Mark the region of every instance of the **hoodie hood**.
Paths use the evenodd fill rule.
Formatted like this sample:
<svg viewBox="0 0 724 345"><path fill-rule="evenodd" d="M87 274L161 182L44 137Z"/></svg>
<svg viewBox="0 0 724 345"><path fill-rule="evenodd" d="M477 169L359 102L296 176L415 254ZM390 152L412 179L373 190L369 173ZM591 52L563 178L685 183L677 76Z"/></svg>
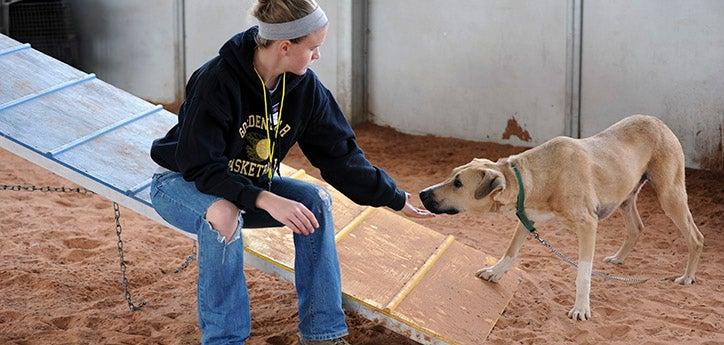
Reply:
<svg viewBox="0 0 724 345"><path fill-rule="evenodd" d="M235 74L257 95L261 96L262 85L254 69L253 62L254 53L257 47L255 40L259 27L255 26L234 36L225 43L221 48L219 52L220 56L230 69ZM287 72L286 85L287 93L292 91L298 85L302 79L307 77L312 72L308 69L304 75L300 76L293 73Z"/></svg>

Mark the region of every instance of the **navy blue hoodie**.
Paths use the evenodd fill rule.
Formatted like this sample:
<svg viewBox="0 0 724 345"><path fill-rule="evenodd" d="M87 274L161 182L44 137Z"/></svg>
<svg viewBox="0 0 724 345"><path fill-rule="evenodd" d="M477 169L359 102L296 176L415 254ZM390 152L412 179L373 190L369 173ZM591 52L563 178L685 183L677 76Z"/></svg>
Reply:
<svg viewBox="0 0 724 345"><path fill-rule="evenodd" d="M258 194L267 186L268 152L263 92L267 92L268 103L270 97L253 68L253 56L256 45L254 38L258 29L254 27L233 37L220 49L219 55L194 72L186 86L186 98L179 111L179 122L164 137L154 141L151 150L151 158L163 168L180 172L187 181L193 181L200 192L228 199L241 209L254 210ZM319 169L324 180L358 204L374 206L387 206L398 211L404 207L405 193L397 188L393 180L382 170L372 165L357 145L351 128L331 94L309 68L303 76L286 73L286 89L278 137L275 141L274 157L281 161L296 142L313 165ZM274 141L274 123L269 136ZM280 99L281 91L273 93Z"/></svg>

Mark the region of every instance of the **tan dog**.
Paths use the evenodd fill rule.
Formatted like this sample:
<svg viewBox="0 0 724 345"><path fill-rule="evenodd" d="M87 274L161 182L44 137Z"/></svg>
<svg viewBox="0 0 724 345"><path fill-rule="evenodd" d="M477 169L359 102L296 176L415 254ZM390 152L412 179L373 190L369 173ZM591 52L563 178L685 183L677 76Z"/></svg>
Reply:
<svg viewBox="0 0 724 345"><path fill-rule="evenodd" d="M684 154L678 139L661 120L650 116L634 115L620 121L597 135L583 139L558 137L520 154L501 159L495 162L485 159L476 159L465 165L455 168L448 179L419 193L425 208L433 212L453 214L464 211L477 213L515 211L519 188L512 166L516 166L521 173L525 194L525 210L532 221L556 219L564 226L576 233L579 244L575 304L568 314L571 319L588 320L591 316L589 297L597 223L619 208L623 211L628 235L618 252L606 258L607 262L621 264L630 253L643 227L636 205L637 196L645 181L651 181L665 214L672 219L687 240L689 255L684 275L676 279L676 283L687 285L695 281L694 276L703 246L703 237L694 222L688 207L684 179ZM475 275L490 282L497 282L513 264L523 241L529 232L519 223L507 251L494 266L479 270Z"/></svg>

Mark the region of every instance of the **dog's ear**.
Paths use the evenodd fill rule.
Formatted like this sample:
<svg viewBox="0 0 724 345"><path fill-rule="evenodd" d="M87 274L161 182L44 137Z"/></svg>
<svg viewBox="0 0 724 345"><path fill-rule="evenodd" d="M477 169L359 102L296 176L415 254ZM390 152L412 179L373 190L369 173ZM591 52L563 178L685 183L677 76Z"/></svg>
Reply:
<svg viewBox="0 0 724 345"><path fill-rule="evenodd" d="M497 190L501 190L505 188L505 181L503 175L499 172L495 170L491 169L480 169L481 178L481 182L476 191L474 195L475 199L481 199L485 197L491 193Z"/></svg>

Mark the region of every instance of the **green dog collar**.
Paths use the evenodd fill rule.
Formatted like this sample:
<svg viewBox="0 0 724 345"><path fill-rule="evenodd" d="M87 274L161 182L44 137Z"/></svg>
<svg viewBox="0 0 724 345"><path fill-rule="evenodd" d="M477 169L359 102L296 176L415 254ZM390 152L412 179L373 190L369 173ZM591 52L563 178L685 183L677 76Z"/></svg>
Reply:
<svg viewBox="0 0 724 345"><path fill-rule="evenodd" d="M521 175L518 169L515 165L511 165L516 177L518 188L519 189L517 197L516 215L524 226L529 232L534 233L536 230L534 226L534 222L528 218L525 212L524 205L525 197L525 193Z"/></svg>

